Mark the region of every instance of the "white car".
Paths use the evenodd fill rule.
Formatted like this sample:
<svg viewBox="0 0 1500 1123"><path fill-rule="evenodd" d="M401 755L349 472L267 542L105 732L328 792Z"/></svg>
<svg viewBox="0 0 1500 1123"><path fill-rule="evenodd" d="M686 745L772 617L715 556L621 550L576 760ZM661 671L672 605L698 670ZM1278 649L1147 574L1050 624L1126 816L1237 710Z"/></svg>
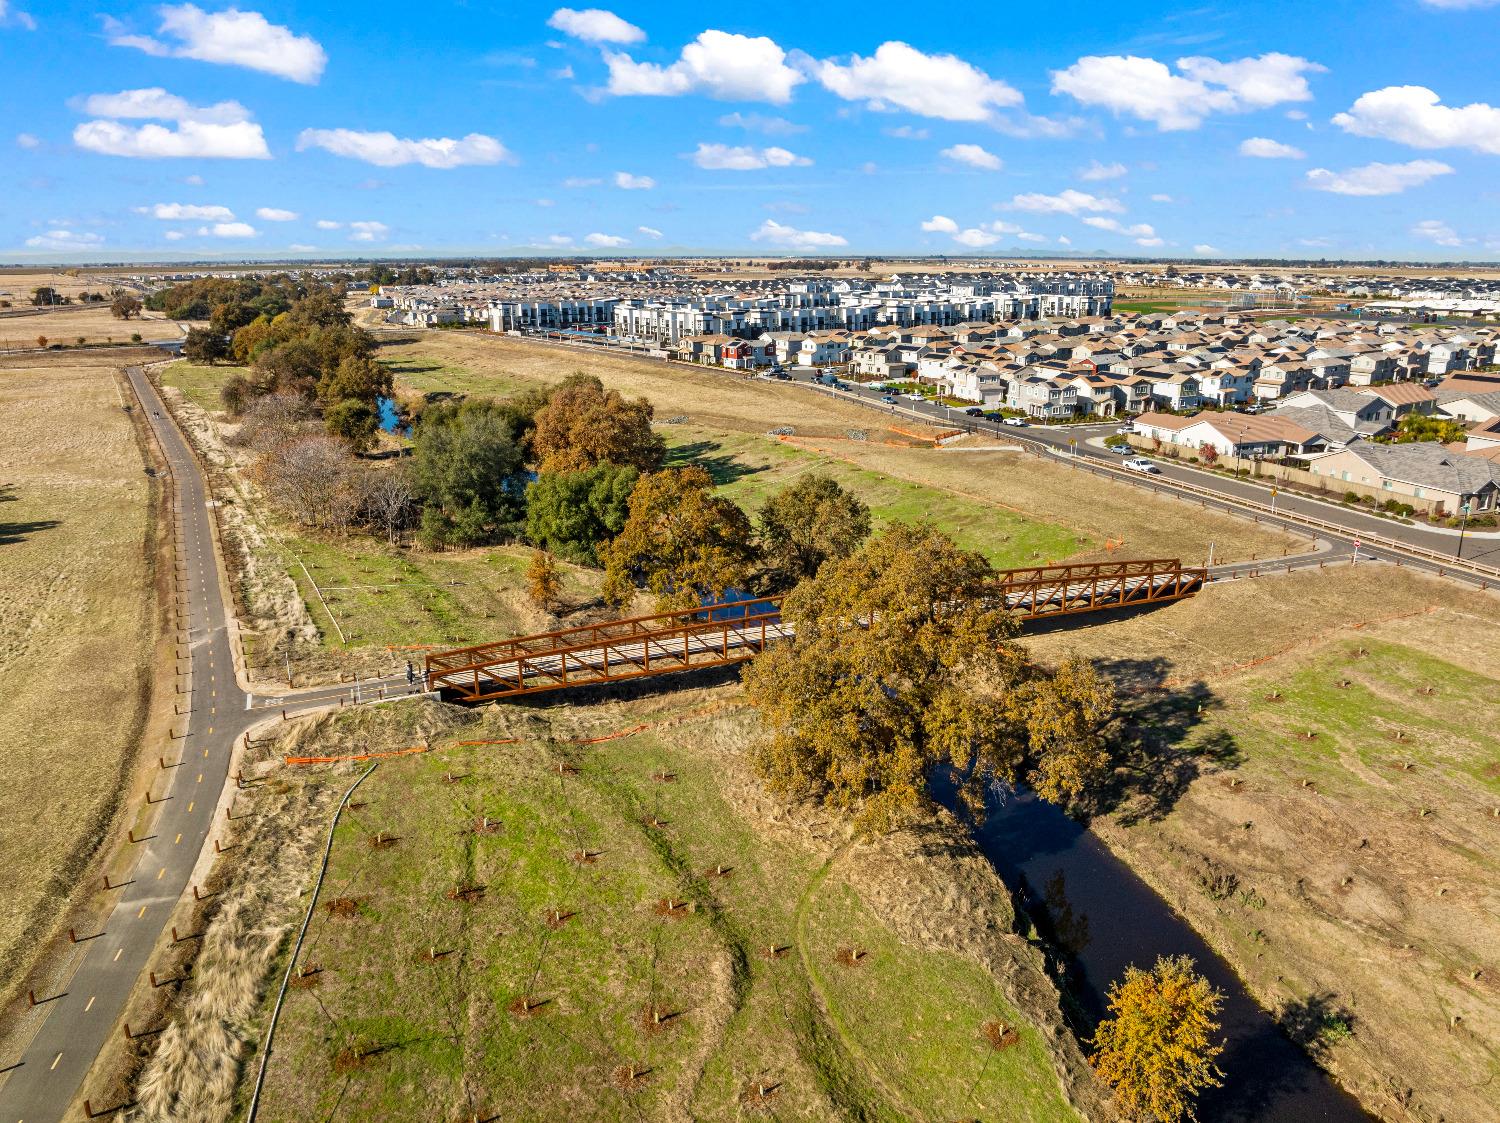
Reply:
<svg viewBox="0 0 1500 1123"><path fill-rule="evenodd" d="M1115 433L1121 435L1130 435L1134 433L1134 429L1132 424L1126 424L1116 428Z"/></svg>
<svg viewBox="0 0 1500 1123"><path fill-rule="evenodd" d="M1128 470L1149 474L1161 474L1158 466L1148 459L1142 458L1134 458L1122 462L1122 467Z"/></svg>
<svg viewBox="0 0 1500 1123"><path fill-rule="evenodd" d="M1003 418L1001 423L1008 426L1017 427L1028 427L1028 422L1023 419L1014 417Z"/></svg>

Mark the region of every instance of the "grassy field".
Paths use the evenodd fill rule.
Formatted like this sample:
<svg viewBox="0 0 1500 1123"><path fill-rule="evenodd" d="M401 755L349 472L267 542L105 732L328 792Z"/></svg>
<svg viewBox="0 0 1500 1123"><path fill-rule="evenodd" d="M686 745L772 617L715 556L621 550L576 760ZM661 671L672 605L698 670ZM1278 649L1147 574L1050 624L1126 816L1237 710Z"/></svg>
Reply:
<svg viewBox="0 0 1500 1123"><path fill-rule="evenodd" d="M63 306L23 315L0 313L0 350L36 347L37 336L44 336L51 342L73 346L81 336L86 343L127 342L136 333L146 341L179 338L182 334L175 323L155 313L146 313L144 318L123 321L113 317L107 304L91 304L82 306Z"/></svg>
<svg viewBox="0 0 1500 1123"><path fill-rule="evenodd" d="M1229 958L1263 1003L1293 1022L1327 1019L1315 1050L1370 1107L1387 1119L1482 1121L1493 1117L1493 1088L1500 1074L1500 816L1500 606L1494 598L1388 567L1306 573L1214 588L1193 600L1145 615L1031 642L1045 656L1080 648L1136 686L1199 690L1205 708L1165 756L1146 766L1152 781L1095 829ZM1139 700L1129 718L1137 729L1169 728L1148 700ZM1353 1027L1352 1037L1339 1042L1339 1018Z"/></svg>
<svg viewBox="0 0 1500 1123"><path fill-rule="evenodd" d="M0 962L6 963L6 980L21 981L30 955L57 921L121 794L139 730L150 656L152 603L147 565L148 484L129 418L123 411L114 368L99 358L48 356L28 361L0 359L0 410L6 419L7 437L0 444L0 678L5 684L0 720L0 852L8 856L0 871Z"/></svg>
<svg viewBox="0 0 1500 1123"><path fill-rule="evenodd" d="M589 708L498 709L464 717L424 755L387 761L363 784L336 837L329 877L302 960L321 971L288 995L261 1114L267 1121L323 1120L334 1110L349 1118L660 1119L944 1119L1067 1120L1079 1118L1065 1099L1049 1041L1056 1010L1029 1017L1016 1009L998 980L1035 971L1034 952L1001 938L1011 918L1004 886L960 866L934 870L973 931L988 934L987 955L977 956L910 935L901 914L929 912L925 901L871 903L877 848L847 845L820 819L776 813L745 773L742 750L750 729L733 687ZM313 735L317 745L399 743L405 703L382 714L347 715ZM992 1018L1019 1031L1015 1045L995 1051L981 1033ZM462 747L456 741L508 738L517 744ZM886 877L883 893L907 894L903 879ZM592 745L575 743L622 730L637 731Z"/></svg>

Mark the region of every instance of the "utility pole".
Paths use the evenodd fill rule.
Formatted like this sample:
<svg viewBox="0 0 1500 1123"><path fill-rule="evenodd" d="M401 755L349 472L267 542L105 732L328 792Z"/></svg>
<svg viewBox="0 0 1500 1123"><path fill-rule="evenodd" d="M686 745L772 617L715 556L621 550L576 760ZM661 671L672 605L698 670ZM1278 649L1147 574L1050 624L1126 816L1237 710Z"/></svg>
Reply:
<svg viewBox="0 0 1500 1123"><path fill-rule="evenodd" d="M1471 506L1469 497L1463 496L1460 509L1462 516L1459 538L1455 555L1456 560L1461 560L1465 534Z"/></svg>

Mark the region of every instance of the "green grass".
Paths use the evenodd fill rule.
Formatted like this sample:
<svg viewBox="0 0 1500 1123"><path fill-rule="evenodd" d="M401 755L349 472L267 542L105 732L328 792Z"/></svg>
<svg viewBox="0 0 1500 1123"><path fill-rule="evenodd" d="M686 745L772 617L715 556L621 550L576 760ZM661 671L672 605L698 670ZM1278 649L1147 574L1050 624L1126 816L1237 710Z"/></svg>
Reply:
<svg viewBox="0 0 1500 1123"><path fill-rule="evenodd" d="M1039 521L970 498L849 464L841 459L770 438L746 434L730 434L683 425L664 429L669 444L668 465L700 464L711 472L723 493L752 512L759 509L769 497L803 475L814 472L830 476L869 505L877 529L892 522L930 519L964 547L977 550L1001 568L1033 563L1035 558L1062 558L1091 545L1064 527Z"/></svg>
<svg viewBox="0 0 1500 1123"><path fill-rule="evenodd" d="M401 355L379 354L378 358L390 369L401 387L423 395L431 393L482 394L486 396L503 396L533 387L533 382L500 374L478 374L461 365L446 363L437 358L424 355Z"/></svg>
<svg viewBox="0 0 1500 1123"><path fill-rule="evenodd" d="M725 790L725 758L711 718L690 716L683 702L674 711L688 723L582 748L568 741L637 721L643 713L500 710L456 731L454 741L522 734L520 745L458 748L386 762L364 785L337 834L324 897L357 897L360 916L342 921L319 909L303 959L326 969L316 989L291 992L271 1062L265 1120L345 1118L456 1118L458 1109L515 1120L740 1119L747 1113L740 1099L751 1079L776 1085L775 1118L946 1119L976 1115L1011 1120L1072 1121L1041 1039L977 962L904 942L850 887L839 872L852 854L827 859L747 818ZM980 1037L981 1022L994 1016L1022 1029L1021 1045L995 1054ZM630 1062L651 1071L641 1088L627 1097L611 1085L614 1069ZM353 1041L383 1049L348 1072L334 1072L337 1055ZM548 1002L539 1016L520 1020L506 1006L528 992ZM673 1014L664 1030L647 1031L639 1016L653 1002ZM447 898L455 884L485 886L482 902L462 905ZM848 942L869 950L858 967L843 967L833 957ZM362 743L383 744L367 716L350 715ZM664 898L691 902L680 918L664 918L654 906ZM476 835L469 824L484 813L501 822L497 833ZM544 920L553 905L576 914L554 930ZM368 843L378 830L398 839L384 850ZM592 865L568 859L579 849L598 852ZM1009 914L997 882L996 912ZM705 876L720 863L729 876ZM579 771L559 774L563 758Z"/></svg>
<svg viewBox="0 0 1500 1123"><path fill-rule="evenodd" d="M230 365L204 366L181 360L160 368L158 377L163 385L178 388L187 400L208 411L218 411L224 409L219 392L226 381L236 373L244 373L244 368Z"/></svg>
<svg viewBox="0 0 1500 1123"><path fill-rule="evenodd" d="M1115 313L1141 314L1170 314L1189 308L1201 307L1203 300L1181 300L1164 299L1160 300L1116 300L1111 307Z"/></svg>

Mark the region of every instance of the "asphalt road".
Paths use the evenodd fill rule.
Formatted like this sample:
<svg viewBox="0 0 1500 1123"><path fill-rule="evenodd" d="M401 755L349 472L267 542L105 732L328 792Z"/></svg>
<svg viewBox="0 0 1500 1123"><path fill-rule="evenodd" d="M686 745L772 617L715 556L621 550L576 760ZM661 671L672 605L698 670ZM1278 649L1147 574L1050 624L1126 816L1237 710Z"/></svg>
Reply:
<svg viewBox="0 0 1500 1123"><path fill-rule="evenodd" d="M290 713L305 713L353 700L353 687L323 687L275 696L252 697L237 680L214 546L214 525L205 482L183 436L139 367L126 370L164 452L175 484L176 589L185 617L187 654L188 674L177 678L190 707L183 737L172 742L179 754L155 778L150 792L157 813L137 845L135 868L119 888L106 891L117 899L101 932L80 932L73 972L59 994L37 994L38 1006L24 1013L38 1022L27 1048L0 1079L0 1123L46 1123L62 1119L109 1034L122 1032L121 1019L135 982L151 969L152 950L168 928L174 908L192 890L191 875L201 852L225 831L225 817L216 810L227 785L235 741L253 725L270 717L266 710L286 707ZM359 700L376 700L381 684L392 694L409 692L403 677L363 684ZM160 1027L130 1026L137 1033ZM93 1104L96 1111L117 1105Z"/></svg>

